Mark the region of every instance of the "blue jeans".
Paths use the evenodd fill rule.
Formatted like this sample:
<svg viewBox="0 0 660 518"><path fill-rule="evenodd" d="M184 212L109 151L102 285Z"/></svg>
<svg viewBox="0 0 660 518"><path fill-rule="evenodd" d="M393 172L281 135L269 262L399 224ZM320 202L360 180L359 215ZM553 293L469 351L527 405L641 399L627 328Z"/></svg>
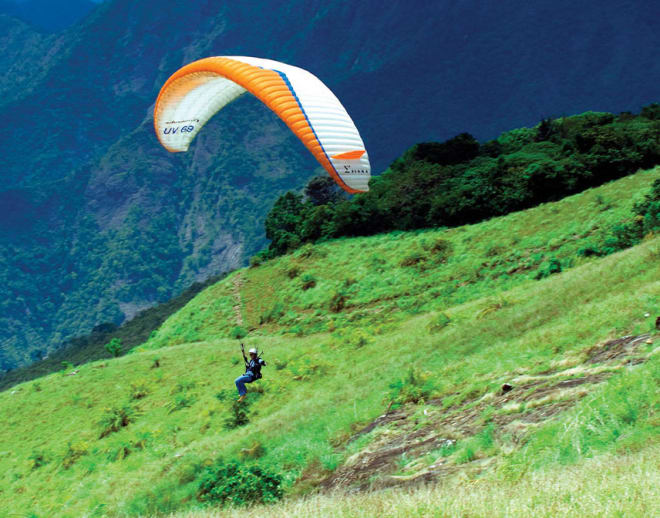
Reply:
<svg viewBox="0 0 660 518"><path fill-rule="evenodd" d="M242 396L246 394L247 390L244 383L251 383L255 380L251 374L244 374L236 379L235 382L239 395Z"/></svg>

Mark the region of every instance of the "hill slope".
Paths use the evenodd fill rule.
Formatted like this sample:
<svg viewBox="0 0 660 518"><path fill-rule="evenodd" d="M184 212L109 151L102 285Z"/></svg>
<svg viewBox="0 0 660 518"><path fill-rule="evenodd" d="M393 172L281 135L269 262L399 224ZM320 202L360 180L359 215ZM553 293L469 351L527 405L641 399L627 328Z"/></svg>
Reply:
<svg viewBox="0 0 660 518"><path fill-rule="evenodd" d="M263 220L274 199L286 189L299 189L318 167L303 148L265 108L247 98L239 101L211 123L185 156L172 157L160 148L152 134L151 106L163 81L182 64L209 55L237 54L265 56L306 67L327 82L354 117L364 137L377 173L415 141L446 138L466 129L482 139L550 115L596 110L635 110L656 99L658 34L650 4L632 8L617 1L559 2L546 0L520 6L469 1L456 5L419 1L413 9L401 3L326 1L213 2L206 0L179 2L116 0L99 6L79 24L62 33L45 37L3 17L2 62L8 72L0 81L0 116L11 128L0 141L2 187L0 202L7 209L0 216L0 255L5 273L0 331L0 370L29 362L32 353L53 349L69 336L83 334L102 322L120 323L145 308L171 298L193 282L236 268L264 244Z"/></svg>
<svg viewBox="0 0 660 518"><path fill-rule="evenodd" d="M237 273L202 292L166 322L156 336L138 351L116 360L93 363L18 386L0 394L0 409L8 418L0 433L0 488L9 513L31 511L38 516L164 512L194 505L202 473L219 455L283 472L286 490L302 491L309 487L380 486L441 478L461 471L466 477L500 466L512 473L576 460L603 451L635 449L657 438L654 431L658 376L657 337L649 334L659 313L658 237L607 258L573 258L581 238L622 211L657 178L658 170L641 173L558 202L461 229L335 241ZM245 343L266 349L266 378L251 386L246 425L232 428L233 379L241 372L237 342L225 336L236 323L235 294L246 301L240 317L255 328L262 310L256 295L265 293L267 271L274 278L266 307L279 297L293 309L261 324ZM482 252L494 261L518 253L524 266L528 253L545 254L544 245L552 249L565 266L564 271L535 281L539 269L535 260L523 274L506 265L483 264ZM454 253L435 263L429 254L424 269L408 276L405 268L421 268L419 259L397 268L424 238L452 242ZM330 317L326 298L315 294L335 287L341 271L356 278L346 289L369 280L365 288L348 293L345 305ZM300 260L319 265L317 287L301 290L300 279L287 277L288 268ZM465 277L467 283L443 294L445 270ZM364 258L367 249L387 261L388 276L379 271L383 263ZM371 468L352 478L352 458ZM390 449L389 460L369 465L369 460ZM433 287L415 284L415 277L431 276ZM648 506L657 495L651 488L640 496ZM424 295L435 288L441 291L432 298ZM391 402L388 417L377 420ZM633 334L635 339L607 340ZM366 314L356 314L359 301ZM557 435L569 425L571 434ZM514 388L502 393L505 382Z"/></svg>
<svg viewBox="0 0 660 518"><path fill-rule="evenodd" d="M465 516L501 518L544 518L550 516L573 518L620 516L643 518L657 514L657 488L660 483L656 462L660 454L657 445L632 454L606 455L587 460L571 467L562 466L525 475L520 480L504 481L486 477L450 480L439 485L407 489L382 490L367 494L317 495L304 499L293 499L278 505L258 506L249 512L266 515L270 518L369 518L375 516L386 516L390 518L405 518L416 515L433 516ZM202 510L174 515L188 518L219 518L244 516L245 508L235 508L228 510Z"/></svg>
<svg viewBox="0 0 660 518"><path fill-rule="evenodd" d="M224 281L204 291L188 306L169 319L145 346L151 347L228 337L239 324L235 306L240 305L242 326L254 334L307 335L314 332L359 330L371 325L388 325L422 312L444 311L453 306L482 297L494 297L500 292L520 284L534 284L534 278L549 275L552 262L558 263L560 271L590 260L577 252L594 241L610 226L627 218L635 201L645 194L660 172L656 167L562 200L478 224L443 230L423 230L410 233L396 232L363 238L342 239L312 246L308 245L290 255L270 261L264 265L235 272Z"/></svg>

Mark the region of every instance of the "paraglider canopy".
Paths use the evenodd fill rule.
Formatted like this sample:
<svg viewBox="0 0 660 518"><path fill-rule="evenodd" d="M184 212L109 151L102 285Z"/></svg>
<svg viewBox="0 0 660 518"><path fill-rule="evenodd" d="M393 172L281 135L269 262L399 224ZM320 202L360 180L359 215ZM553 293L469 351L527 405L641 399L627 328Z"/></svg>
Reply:
<svg viewBox="0 0 660 518"><path fill-rule="evenodd" d="M316 77L308 71L272 60L239 56L222 56L203 59L182 67L169 78L161 90L156 103L154 117L155 130L162 145L171 152L185 152L195 136L212 116L243 93L250 92L282 119L338 184L349 193L367 192L371 166L364 144L354 123L335 95Z"/></svg>

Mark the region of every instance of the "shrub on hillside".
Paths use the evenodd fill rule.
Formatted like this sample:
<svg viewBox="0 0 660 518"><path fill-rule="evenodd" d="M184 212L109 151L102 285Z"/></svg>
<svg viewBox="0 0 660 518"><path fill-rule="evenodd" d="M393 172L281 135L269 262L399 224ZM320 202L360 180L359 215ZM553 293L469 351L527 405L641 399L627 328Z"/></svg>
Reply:
<svg viewBox="0 0 660 518"><path fill-rule="evenodd" d="M490 258L499 256L503 254L506 250L503 246L499 245L493 245L489 247L488 248L485 253L485 256Z"/></svg>
<svg viewBox="0 0 660 518"><path fill-rule="evenodd" d="M301 269L296 265L292 265L287 271L287 276L289 279L293 279L300 275L301 271Z"/></svg>
<svg viewBox="0 0 660 518"><path fill-rule="evenodd" d="M658 231L660 228L660 179L656 179L650 191L641 202L635 204L633 211L635 218L635 223L638 229L638 235L642 237L649 233Z"/></svg>
<svg viewBox="0 0 660 518"><path fill-rule="evenodd" d="M415 368L411 367L408 372L405 378L395 381L389 385L390 390L389 399L397 404L416 403L428 399L432 394L434 387L428 374L418 372Z"/></svg>
<svg viewBox="0 0 660 518"><path fill-rule="evenodd" d="M270 503L278 500L283 496L282 483L282 476L273 470L254 464L244 464L234 460L226 462L219 458L213 465L206 468L200 477L197 497L201 502L224 505L229 504L237 506L260 503Z"/></svg>
<svg viewBox="0 0 660 518"><path fill-rule="evenodd" d="M347 335L344 341L348 345L352 347L359 348L363 347L367 345L373 341L369 333L362 329L354 329Z"/></svg>
<svg viewBox="0 0 660 518"><path fill-rule="evenodd" d="M556 258L550 258L548 261L544 262L536 273L534 277L537 281L538 280L542 279L554 274L562 272L561 262Z"/></svg>
<svg viewBox="0 0 660 518"><path fill-rule="evenodd" d="M177 393L185 392L193 389L197 386L197 382L194 380L185 380L185 379L178 382L174 387L171 392L172 394Z"/></svg>
<svg viewBox="0 0 660 518"><path fill-rule="evenodd" d="M327 256L327 251L323 250L308 243L300 248L295 254L295 257L302 259L309 259L313 257L323 258Z"/></svg>
<svg viewBox="0 0 660 518"><path fill-rule="evenodd" d="M89 448L86 442L78 442L74 443L68 442L67 447L61 458L61 464L64 469L68 469L72 466L82 457L89 453Z"/></svg>
<svg viewBox="0 0 660 518"><path fill-rule="evenodd" d="M242 327L238 326L236 326L231 330L230 336L234 339L240 339L244 338L248 334L246 330Z"/></svg>
<svg viewBox="0 0 660 518"><path fill-rule="evenodd" d="M250 403L250 399L249 398L241 402L234 400L230 409L229 415L224 422L224 426L226 429L231 430L245 425L249 423L248 411Z"/></svg>
<svg viewBox="0 0 660 518"><path fill-rule="evenodd" d="M440 313L431 320L427 326L430 333L436 333L440 331L446 327L451 323L450 317L444 313Z"/></svg>
<svg viewBox="0 0 660 518"><path fill-rule="evenodd" d="M251 268L255 268L263 264L264 260L263 256L259 254L257 254L249 258L249 265Z"/></svg>
<svg viewBox="0 0 660 518"><path fill-rule="evenodd" d="M133 400L137 400L141 399L145 397L149 394L149 388L148 383L144 380L140 380L132 383L131 382L130 398Z"/></svg>
<svg viewBox="0 0 660 518"><path fill-rule="evenodd" d="M633 246L641 242L647 235L660 231L660 179L655 180L649 193L639 202L634 205L631 220L616 224L607 230L598 243L592 240L578 250L578 255L585 256L604 256Z"/></svg>
<svg viewBox="0 0 660 518"><path fill-rule="evenodd" d="M450 240L442 239L438 239L430 246L429 251L433 256L435 260L441 262L445 262L453 253L453 245Z"/></svg>
<svg viewBox="0 0 660 518"><path fill-rule="evenodd" d="M400 264L401 267L408 267L417 266L425 262L427 258L424 254L419 251L414 251L405 256L401 261Z"/></svg>
<svg viewBox="0 0 660 518"><path fill-rule="evenodd" d="M331 297L330 301L328 302L328 306L329 310L335 313L341 312L345 306L348 299L346 295L341 291L335 291Z"/></svg>
<svg viewBox="0 0 660 518"><path fill-rule="evenodd" d="M143 432L129 439L122 439L110 445L106 452L108 460L112 462L123 460L134 452L144 450L153 438L149 432Z"/></svg>
<svg viewBox="0 0 660 518"><path fill-rule="evenodd" d="M101 430L100 434L100 438L106 437L106 436L118 431L136 420L138 415L137 409L126 403L125 405L106 408L99 422Z"/></svg>
<svg viewBox="0 0 660 518"><path fill-rule="evenodd" d="M49 458L43 451L39 450L33 450L28 459L28 466L30 470L35 470L45 465L49 462Z"/></svg>
<svg viewBox="0 0 660 518"><path fill-rule="evenodd" d="M184 393L175 395L172 401L167 404L168 413L172 413L182 409L191 407L195 403L197 399L195 395L191 394Z"/></svg>
<svg viewBox="0 0 660 518"><path fill-rule="evenodd" d="M230 399L234 396L235 392L235 390L226 389L222 389L218 392L217 392L215 396L218 401L222 402L226 401Z"/></svg>
<svg viewBox="0 0 660 518"><path fill-rule="evenodd" d="M105 349L114 357L120 356L122 351L122 344L120 338L113 338L110 342L105 345Z"/></svg>
<svg viewBox="0 0 660 518"><path fill-rule="evenodd" d="M174 397L167 405L168 413L172 413L179 410L190 407L197 401L197 395L190 392L196 385L196 382L192 381L183 381L178 383L173 391Z"/></svg>
<svg viewBox="0 0 660 518"><path fill-rule="evenodd" d="M301 286L302 290L307 290L315 287L317 282L315 276L310 273L307 273L302 275L301 280Z"/></svg>

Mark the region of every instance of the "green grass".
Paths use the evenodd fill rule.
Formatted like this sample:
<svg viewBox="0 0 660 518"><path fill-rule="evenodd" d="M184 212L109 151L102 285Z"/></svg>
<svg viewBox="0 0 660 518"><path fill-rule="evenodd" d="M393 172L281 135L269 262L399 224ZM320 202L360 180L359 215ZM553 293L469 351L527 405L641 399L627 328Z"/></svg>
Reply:
<svg viewBox="0 0 660 518"><path fill-rule="evenodd" d="M604 258L577 258L581 236L591 234L626 216L635 199L646 192L659 171L644 172L553 204L469 227L330 242L236 273L201 293L166 322L152 340L127 356L81 366L75 375L53 374L0 393L0 411L5 418L0 433L0 499L8 515L79 516L164 513L195 506L199 474L218 457L243 459L282 472L287 492L305 469L332 471L352 452L342 446L356 428L383 413L390 400L393 385L413 366L450 413L473 395L493 391L513 376L532 375L546 370L558 361L579 367L590 346L607 338L650 331L660 310L660 238L651 237L639 246ZM528 484L526 470L551 468L559 462L577 462L594 453L632 451L657 441L657 353L647 363L612 378L569 413L530 431L523 444L499 443L488 430L471 439L472 456L492 455L500 459L503 476L519 480L507 484ZM251 331L244 343L264 349L268 364L262 381L250 387L249 424L229 430L225 426L235 394L232 380L241 373L239 342L228 337L237 324L233 307L235 290L241 290L242 317ZM562 272L535 281L537 268L550 254L567 263ZM286 271L295 265L314 274L317 286L304 290ZM432 246L440 239L452 242L453 253L446 262L433 263ZM398 266L413 250L427 257L428 268ZM335 314L327 304L337 290L348 298L347 307ZM470 461L464 442L446 455L454 464ZM280 303L272 321L258 325L260 316ZM576 431L557 441L552 438L570 422ZM599 433L591 432L606 414L613 417ZM505 273L515 266L531 264L526 270ZM485 485L482 502L495 493ZM630 406L641 409L633 420L628 412ZM492 487L503 491L504 482L494 482ZM551 493L543 493L548 506L552 501ZM609 200L605 211L600 199ZM369 446L367 437L358 446Z"/></svg>
<svg viewBox="0 0 660 518"><path fill-rule="evenodd" d="M396 518L419 516L438 518L459 517L488 518L547 518L551 517L574 518L646 518L660 514L658 491L660 484L660 472L657 467L660 450L657 445L633 454L607 455L584 461L574 466L536 471L513 483L490 477L466 480L459 477L437 486L418 487L407 490L398 489L353 495L315 495L304 499L290 500L274 506L260 506L250 510L251 514L279 518L367 518L377 516ZM237 518L245 515L245 509L228 509L224 510L183 512L176 514L176 518Z"/></svg>
<svg viewBox="0 0 660 518"><path fill-rule="evenodd" d="M508 459L503 469L517 475L527 470L556 463L569 464L615 445L618 452L636 451L642 448L648 438L658 439L658 428L660 419L657 413L660 408L660 362L657 357L644 366L621 373L560 419L546 423L535 432L527 444Z"/></svg>
<svg viewBox="0 0 660 518"><path fill-rule="evenodd" d="M352 330L368 328L372 334L391 329L393 324L427 311L441 311L483 297L492 297L491 307L483 308L484 315L509 303L496 295L515 286L534 283L534 279L550 275L555 264L564 270L590 261L577 253L588 239L595 239L610 226L630 216L632 205L645 194L660 171L656 168L562 200L478 224L451 229L392 233L363 238L343 239L313 246L307 245L290 255L270 261L260 266L236 272L228 279L206 290L184 309L168 320L145 346L154 347L214 339L219 336L230 337L236 324L233 277L242 276L241 290L242 314L251 336L282 334L296 336L335 331L350 341ZM314 276L314 288L304 289L305 276ZM345 307L339 313L332 309L341 298Z"/></svg>

